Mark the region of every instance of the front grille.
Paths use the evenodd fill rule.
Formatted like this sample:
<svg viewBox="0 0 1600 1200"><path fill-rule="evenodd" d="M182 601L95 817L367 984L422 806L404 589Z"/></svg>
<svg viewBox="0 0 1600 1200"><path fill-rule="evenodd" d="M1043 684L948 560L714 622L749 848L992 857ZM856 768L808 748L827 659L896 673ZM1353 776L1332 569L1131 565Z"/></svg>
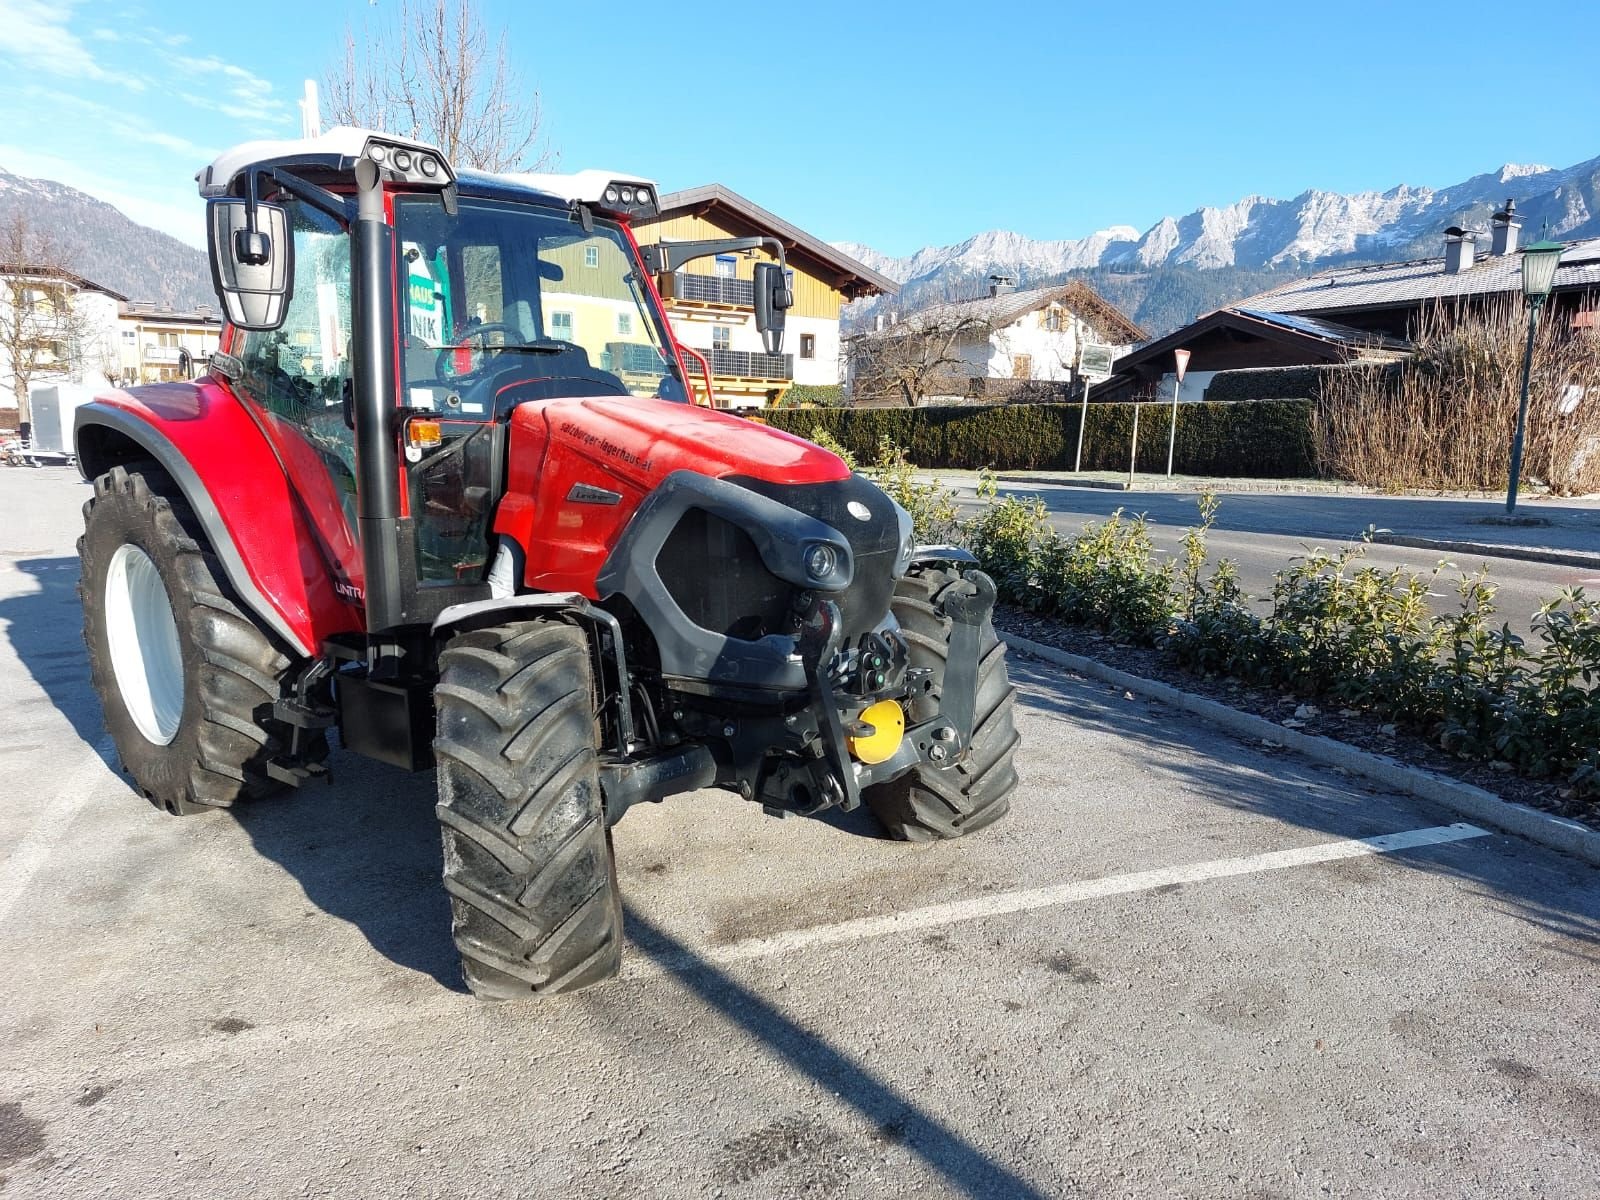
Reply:
<svg viewBox="0 0 1600 1200"><path fill-rule="evenodd" d="M893 503L878 486L855 474L846 479L813 484L785 484L732 476L730 480L824 522L845 537L855 558L852 585L842 593L824 593L839 605L846 643L853 644L862 634L875 628L889 612L894 583L892 570L899 548L899 524ZM870 516L864 522L848 510L852 502L865 506Z"/></svg>
<svg viewBox="0 0 1600 1200"><path fill-rule="evenodd" d="M786 632L793 588L767 571L754 542L742 529L699 508L687 509L663 545L655 563L657 572L672 598L694 624L732 638L754 641L768 634Z"/></svg>

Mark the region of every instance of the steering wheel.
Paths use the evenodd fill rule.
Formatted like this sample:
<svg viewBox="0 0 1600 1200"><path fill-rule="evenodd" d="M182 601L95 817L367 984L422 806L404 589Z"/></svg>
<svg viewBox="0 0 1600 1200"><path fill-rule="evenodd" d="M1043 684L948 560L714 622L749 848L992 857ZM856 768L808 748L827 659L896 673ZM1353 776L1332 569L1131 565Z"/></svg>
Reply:
<svg viewBox="0 0 1600 1200"><path fill-rule="evenodd" d="M525 345L522 333L517 327L501 322L486 322L473 325L464 330L455 344L441 348L436 361L436 376L441 380L463 381L479 375L489 367L492 350L497 349L487 344L487 335L498 332L506 338L504 345ZM475 338L479 339L480 347L476 353L481 356L478 365L465 371L454 370L454 355L465 346L470 350L470 341Z"/></svg>

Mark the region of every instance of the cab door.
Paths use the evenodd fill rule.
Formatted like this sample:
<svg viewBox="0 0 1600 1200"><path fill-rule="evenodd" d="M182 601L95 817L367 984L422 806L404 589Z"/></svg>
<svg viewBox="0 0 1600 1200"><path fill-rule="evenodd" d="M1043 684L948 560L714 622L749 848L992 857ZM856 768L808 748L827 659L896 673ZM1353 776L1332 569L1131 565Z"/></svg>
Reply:
<svg viewBox="0 0 1600 1200"><path fill-rule="evenodd" d="M264 431L284 467L314 529L341 593L352 599L363 595L364 574L357 530L355 447L350 404L351 255L348 236L337 220L292 197L286 201L294 243L294 284L283 325L271 331L234 331L229 348L241 368L230 386Z"/></svg>

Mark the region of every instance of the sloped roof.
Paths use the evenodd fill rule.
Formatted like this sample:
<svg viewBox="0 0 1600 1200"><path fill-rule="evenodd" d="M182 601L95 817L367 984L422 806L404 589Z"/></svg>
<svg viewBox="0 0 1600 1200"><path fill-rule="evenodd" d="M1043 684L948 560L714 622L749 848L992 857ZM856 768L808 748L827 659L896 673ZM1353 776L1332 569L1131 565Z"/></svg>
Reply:
<svg viewBox="0 0 1600 1200"><path fill-rule="evenodd" d="M80 291L91 291L100 293L119 301L127 301L127 297L116 291L63 268L54 266L39 266L8 264L0 264L0 277L56 279L68 284Z"/></svg>
<svg viewBox="0 0 1600 1200"><path fill-rule="evenodd" d="M1242 301L1239 307L1278 313L1335 312L1341 310L1412 306L1430 300L1521 291L1521 251L1505 256L1478 255L1472 268L1455 274L1445 272L1443 257L1325 271L1290 282ZM1600 237L1567 242L1553 285L1555 291L1600 289Z"/></svg>
<svg viewBox="0 0 1600 1200"><path fill-rule="evenodd" d="M1354 328L1323 319L1275 313L1236 305L1216 310L1165 336L1118 359L1114 365L1114 373L1118 374L1154 363L1160 364L1160 370L1171 370L1170 353L1217 330L1225 328L1282 343L1303 346L1310 357L1334 361L1362 351L1377 351L1393 354L1406 353L1412 348L1410 342L1383 334Z"/></svg>
<svg viewBox="0 0 1600 1200"><path fill-rule="evenodd" d="M1081 279L1064 284L934 305L911 314L891 330L911 331L972 321L997 329L1008 326L1024 315L1056 303L1088 320L1103 335L1129 343L1144 341L1150 335Z"/></svg>
<svg viewBox="0 0 1600 1200"><path fill-rule="evenodd" d="M702 210L719 206L729 209L747 222L782 240L789 252L798 250L827 266L844 280L839 287L853 299L874 294L895 294L900 288L895 281L875 271L820 239L791 224L719 182L660 195L658 207L661 219L686 210Z"/></svg>

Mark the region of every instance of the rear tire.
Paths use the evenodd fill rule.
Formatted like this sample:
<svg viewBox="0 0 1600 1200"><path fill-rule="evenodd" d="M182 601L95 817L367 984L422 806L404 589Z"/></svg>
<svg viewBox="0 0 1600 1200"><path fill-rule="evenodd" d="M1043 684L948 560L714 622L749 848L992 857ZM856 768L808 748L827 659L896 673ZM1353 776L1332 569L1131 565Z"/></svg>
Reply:
<svg viewBox="0 0 1600 1200"><path fill-rule="evenodd" d="M979 670L973 734L969 750L953 767L938 769L922 763L898 778L865 789L862 796L892 838L909 841L935 841L963 836L991 825L1006 814L1018 782L1013 760L1019 739L1014 727L1015 689L1010 685L1004 659L1005 648L987 618L979 632ZM937 716L948 657L951 620L944 612L943 597L952 588L961 588L961 573L954 568L932 567L913 571L897 583L891 608L910 646L910 666L931 668L930 689L910 702L908 725Z"/></svg>
<svg viewBox="0 0 1600 1200"><path fill-rule="evenodd" d="M451 897L454 935L467 985L479 999L506 999L574 991L611 977L619 970L622 932L621 909L598 775L589 646L583 631L563 623L536 619L458 634L441 655L441 678L436 690L438 723L435 747L447 891Z"/></svg>
<svg viewBox="0 0 1600 1200"><path fill-rule="evenodd" d="M81 570L79 589L92 679L123 766L145 797L168 813L185 815L269 794L283 786L266 776L264 764L288 750L291 730L270 714L294 663L236 600L193 514L174 482L153 463L138 462L114 467L94 481L95 495L84 506L85 532L78 542ZM302 747L308 760L326 757L326 739L318 732Z"/></svg>

